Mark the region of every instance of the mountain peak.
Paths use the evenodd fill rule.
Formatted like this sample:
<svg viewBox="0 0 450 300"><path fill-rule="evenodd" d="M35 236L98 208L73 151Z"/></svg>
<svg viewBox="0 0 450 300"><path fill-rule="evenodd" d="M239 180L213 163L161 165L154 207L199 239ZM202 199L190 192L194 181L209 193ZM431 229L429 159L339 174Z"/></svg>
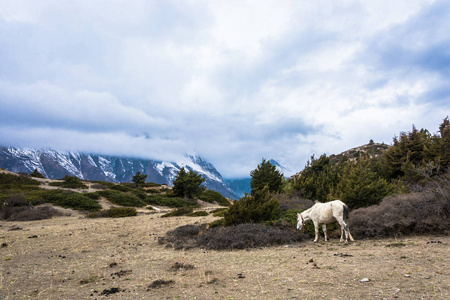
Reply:
<svg viewBox="0 0 450 300"><path fill-rule="evenodd" d="M183 167L196 172L205 178L205 184L207 188L217 191L227 198L235 199L237 198L233 191L224 181L221 175L213 165L200 156L190 154L175 162L113 156L97 154L88 154L80 152L60 151L49 149L36 149L5 147L0 147L0 167L13 172L18 172L31 173L36 169L47 178L52 179L58 179L68 175L75 176L81 179L88 180L96 180L114 182L131 182L132 178L138 171L143 174L147 174L147 181L162 184L171 185L178 171Z"/></svg>

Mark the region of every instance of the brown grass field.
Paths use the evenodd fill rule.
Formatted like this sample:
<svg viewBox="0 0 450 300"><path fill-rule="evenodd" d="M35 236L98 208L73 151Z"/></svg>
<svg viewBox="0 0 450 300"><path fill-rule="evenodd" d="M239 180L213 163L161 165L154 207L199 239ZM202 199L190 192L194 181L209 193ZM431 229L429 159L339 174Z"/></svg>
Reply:
<svg viewBox="0 0 450 300"><path fill-rule="evenodd" d="M229 251L206 251L202 249L176 250L158 244L157 238L165 235L167 231L182 225L210 222L217 218L211 216L160 218L162 213L157 212L129 218L111 219L87 219L79 213L47 220L24 222L12 222L0 221L0 299L219 299L450 299L450 289L449 236L414 236L384 239L358 240L345 246L335 238L328 242L321 241L316 244L310 241L290 245L267 248ZM369 282L360 282L364 278L368 278Z"/></svg>

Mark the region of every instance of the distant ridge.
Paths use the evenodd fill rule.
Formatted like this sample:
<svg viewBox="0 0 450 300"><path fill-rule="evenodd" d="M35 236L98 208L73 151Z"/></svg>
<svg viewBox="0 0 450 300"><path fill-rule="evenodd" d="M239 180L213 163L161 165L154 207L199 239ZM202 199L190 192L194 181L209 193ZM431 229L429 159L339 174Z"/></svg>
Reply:
<svg viewBox="0 0 450 300"><path fill-rule="evenodd" d="M81 179L88 180L97 180L113 182L132 182L132 176L139 172L148 175L147 180L149 182L171 185L178 171L183 167L201 174L205 179L205 184L208 189L214 190L226 197L232 199L238 198L233 191L225 182L221 175L213 165L201 157L193 155L185 155L182 160L175 162L164 161L93 154L89 154L78 152L66 152L49 149L33 149L9 147L0 146L0 167L13 172L20 173L18 172L31 173L36 169L47 178L52 179L59 179L67 175L75 176Z"/></svg>
<svg viewBox="0 0 450 300"><path fill-rule="evenodd" d="M349 160L354 161L362 155L368 155L371 157L378 157L389 148L389 145L382 143L376 143L371 141L367 144L363 145L349 149L339 154L333 154L329 156L332 164L338 163L343 157L347 157ZM289 178L293 179L301 175L302 171L300 171Z"/></svg>
<svg viewBox="0 0 450 300"><path fill-rule="evenodd" d="M330 160L331 158L332 163L336 163L344 156L345 156L351 160L355 160L356 159L362 155L368 155L371 157L377 157L382 154L382 153L388 149L389 145L382 143L375 143L371 141L370 143L347 150L339 154L334 154L330 155Z"/></svg>

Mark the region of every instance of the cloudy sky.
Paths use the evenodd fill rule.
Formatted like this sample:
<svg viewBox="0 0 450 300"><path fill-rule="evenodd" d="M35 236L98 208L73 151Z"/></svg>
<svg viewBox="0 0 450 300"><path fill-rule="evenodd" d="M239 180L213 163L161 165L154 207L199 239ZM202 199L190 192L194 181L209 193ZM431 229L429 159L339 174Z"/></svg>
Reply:
<svg viewBox="0 0 450 300"><path fill-rule="evenodd" d="M337 153L373 141L390 144L394 136L415 126L436 132L440 123L450 112L450 1L419 0L327 1L214 0L210 1L90 0L0 0L0 144L7 146L38 147L169 160L174 160L185 153L197 153L213 163L225 178L247 177L263 157L279 161L294 172L302 170L310 155Z"/></svg>

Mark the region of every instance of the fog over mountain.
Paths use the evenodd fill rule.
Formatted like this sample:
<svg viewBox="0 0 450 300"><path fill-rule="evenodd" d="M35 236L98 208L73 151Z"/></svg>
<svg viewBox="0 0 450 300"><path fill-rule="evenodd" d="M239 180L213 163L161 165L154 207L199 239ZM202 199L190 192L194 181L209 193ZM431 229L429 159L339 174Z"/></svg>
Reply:
<svg viewBox="0 0 450 300"><path fill-rule="evenodd" d="M205 184L208 189L214 190L231 199L236 199L237 197L234 192L225 182L221 175L213 165L201 157L193 155L187 155L181 160L174 162L165 161L102 155L77 152L65 152L49 149L30 149L10 147L0 147L0 167L13 172L20 172L31 173L36 169L46 177L52 179L58 179L68 175L75 176L81 179L88 180L97 180L113 182L131 182L132 178L138 171L148 175L146 181L155 183L171 185L181 167L194 171L201 175L205 180Z"/></svg>

